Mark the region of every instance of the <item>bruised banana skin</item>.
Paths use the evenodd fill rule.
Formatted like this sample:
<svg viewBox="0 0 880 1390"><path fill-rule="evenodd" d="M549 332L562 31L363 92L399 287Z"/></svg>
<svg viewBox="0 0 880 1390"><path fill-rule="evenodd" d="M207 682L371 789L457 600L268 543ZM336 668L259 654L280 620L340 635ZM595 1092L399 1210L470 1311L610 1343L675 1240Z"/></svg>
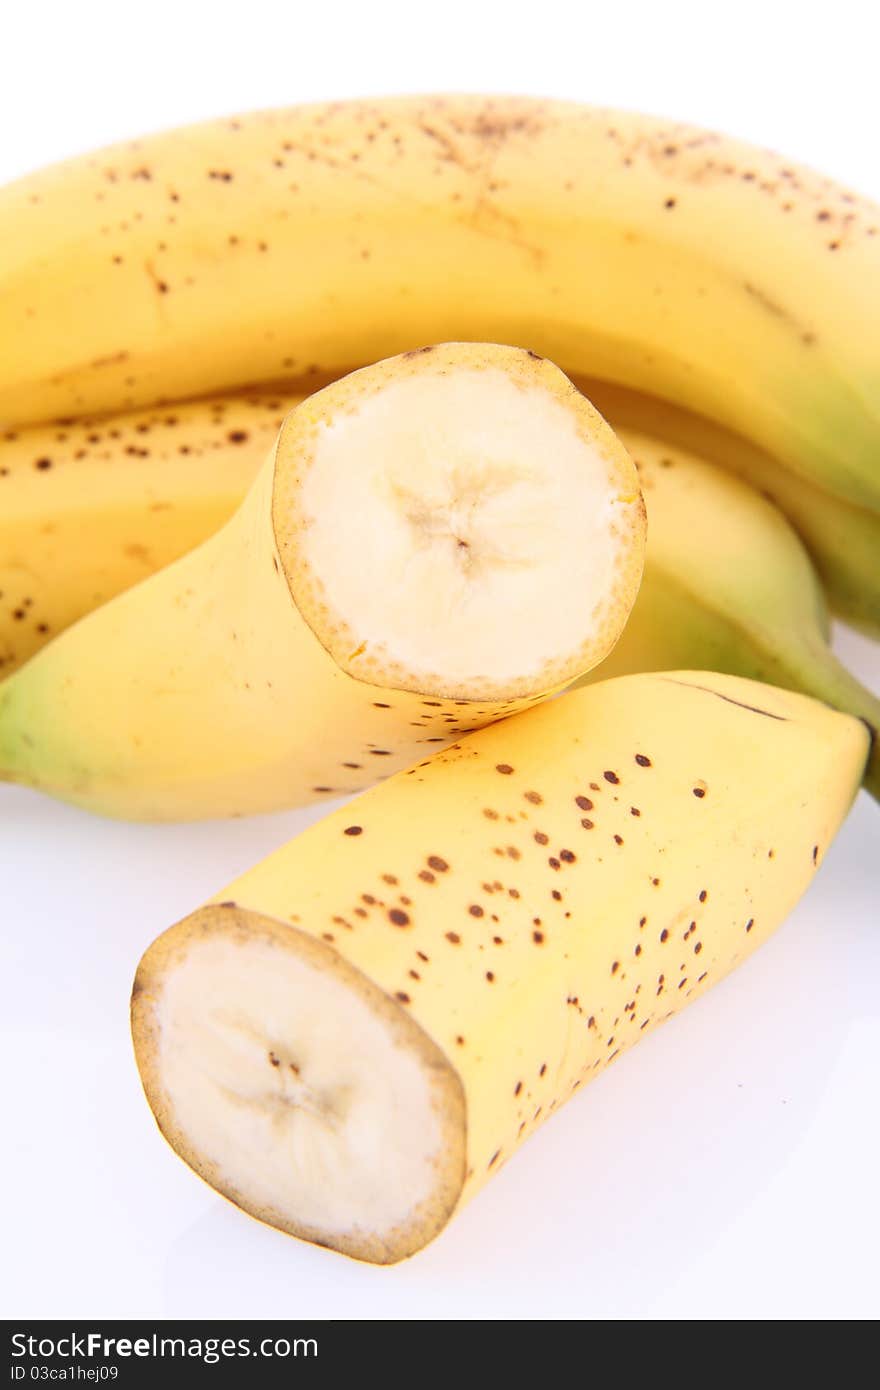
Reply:
<svg viewBox="0 0 880 1390"><path fill-rule="evenodd" d="M604 382L585 380L578 384L616 429L633 429L720 465L744 479L778 506L798 532L816 566L835 614L872 637L880 637L880 514L820 488L786 468L743 438L707 419L650 396Z"/></svg>
<svg viewBox="0 0 880 1390"><path fill-rule="evenodd" d="M593 375L669 399L737 431L817 486L876 512L880 507L880 211L874 204L779 156L678 122L527 97L435 96L347 102L257 113L146 137L35 173L0 191L0 418L13 422L128 408L318 369L330 374L432 341L468 339L519 343L558 361L569 373Z"/></svg>
<svg viewBox="0 0 880 1390"><path fill-rule="evenodd" d="M0 685L0 779L27 784L101 814L145 820L184 820L268 811L359 790L464 731L547 697L606 656L628 616L641 579L645 539L644 506L634 465L601 417L557 367L525 351L496 345L447 344L365 368L307 398L289 416L235 517L203 545L81 620Z"/></svg>
<svg viewBox="0 0 880 1390"><path fill-rule="evenodd" d="M133 1037L141 1078L161 1131L184 1160L224 1195L264 1222L360 1259L390 1264L418 1251L554 1111L633 1043L701 995L764 942L805 891L845 815L861 778L869 738L862 723L799 695L715 672L632 675L590 686L470 736L343 807L265 860L153 943L140 963L132 996Z"/></svg>
<svg viewBox="0 0 880 1390"><path fill-rule="evenodd" d="M88 613L200 544L234 514L274 441L285 415L309 392L288 387L109 416L0 432L0 676L9 675L48 641Z"/></svg>
<svg viewBox="0 0 880 1390"><path fill-rule="evenodd" d="M741 480L684 450L626 428L617 432L637 465L648 516L648 546L642 587L622 635L609 657L583 679L590 682L630 673L685 668L713 669L799 691L864 720L874 735L865 774L865 787L880 800L880 700L854 678L830 650L826 601L810 559L791 526L773 504Z"/></svg>

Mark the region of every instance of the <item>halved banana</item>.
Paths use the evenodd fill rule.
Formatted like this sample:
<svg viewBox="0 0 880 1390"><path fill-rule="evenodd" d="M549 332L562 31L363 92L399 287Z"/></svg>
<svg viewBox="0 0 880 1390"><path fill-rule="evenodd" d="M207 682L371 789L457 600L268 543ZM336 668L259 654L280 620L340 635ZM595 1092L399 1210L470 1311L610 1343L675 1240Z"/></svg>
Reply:
<svg viewBox="0 0 880 1390"><path fill-rule="evenodd" d="M138 968L132 1003L134 1047L147 1098L168 1141L197 1172L238 1205L268 1223L359 1258L388 1263L419 1250L550 1115L629 1046L704 992L768 938L810 882L858 788L870 742L865 724L800 695L714 672L680 672L627 676L587 687L461 740L346 805L260 863L152 944Z"/></svg>
<svg viewBox="0 0 880 1390"><path fill-rule="evenodd" d="M645 513L634 464L602 418L557 367L521 348L465 342L424 349L362 369L309 397L288 415L274 447L236 515L208 542L67 630L0 687L0 774L104 813L143 819L179 819L254 813L358 790L460 733L544 698L603 659L619 635L638 590L644 557Z"/></svg>

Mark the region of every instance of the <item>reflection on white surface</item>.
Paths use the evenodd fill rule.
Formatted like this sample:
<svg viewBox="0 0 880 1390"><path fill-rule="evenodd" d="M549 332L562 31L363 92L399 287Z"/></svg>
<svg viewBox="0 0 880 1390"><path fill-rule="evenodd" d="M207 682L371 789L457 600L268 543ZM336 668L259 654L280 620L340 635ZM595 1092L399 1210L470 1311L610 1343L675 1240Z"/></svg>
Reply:
<svg viewBox="0 0 880 1390"><path fill-rule="evenodd" d="M863 793L803 902L762 952L683 1015L626 1055L531 1140L434 1244L409 1263L382 1271L298 1243L245 1217L190 1174L159 1137L139 1088L128 1037L127 999L136 960L153 935L323 812L319 809L230 823L153 827L101 821L15 788L0 791L4 898L2 1047L7 1125L2 1157L6 1246L16 1254L1 1301L6 1316L423 1317L866 1317L878 1314L875 1256L880 1220L875 1194L880 1128L874 1097L880 1061L878 847L880 811ZM880 648L842 632L837 649L874 687L880 686Z"/></svg>

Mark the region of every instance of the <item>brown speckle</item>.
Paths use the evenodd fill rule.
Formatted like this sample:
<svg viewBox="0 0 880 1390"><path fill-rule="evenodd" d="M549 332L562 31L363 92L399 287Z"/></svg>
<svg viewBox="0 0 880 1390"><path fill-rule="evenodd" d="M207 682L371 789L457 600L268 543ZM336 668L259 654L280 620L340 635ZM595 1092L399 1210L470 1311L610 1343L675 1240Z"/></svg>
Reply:
<svg viewBox="0 0 880 1390"><path fill-rule="evenodd" d="M391 908L388 913L389 918L393 924L403 927L410 925L410 918L408 914L402 910L397 908Z"/></svg>
<svg viewBox="0 0 880 1390"><path fill-rule="evenodd" d="M496 764L496 771L503 775L509 775L513 773L514 769L511 765L504 763Z"/></svg>
<svg viewBox="0 0 880 1390"><path fill-rule="evenodd" d="M450 931L445 934L447 940L453 944L460 944L461 938L459 934L453 931Z"/></svg>
<svg viewBox="0 0 880 1390"><path fill-rule="evenodd" d="M542 804L543 799L539 793L535 791L528 791L524 793L525 799L531 803L537 805Z"/></svg>
<svg viewBox="0 0 880 1390"><path fill-rule="evenodd" d="M645 768L653 766L652 765L650 758L642 754L635 754L635 760L638 766Z"/></svg>
<svg viewBox="0 0 880 1390"><path fill-rule="evenodd" d="M431 869L438 873L448 872L449 868L449 864L442 858L436 855L432 855L428 857L427 863Z"/></svg>
<svg viewBox="0 0 880 1390"><path fill-rule="evenodd" d="M347 836L360 836L363 832L363 828L358 825L351 825L345 828L344 833Z"/></svg>
<svg viewBox="0 0 880 1390"><path fill-rule="evenodd" d="M619 777L613 771L607 770L603 774L605 780L611 784L615 785L619 784Z"/></svg>
<svg viewBox="0 0 880 1390"><path fill-rule="evenodd" d="M471 904L468 909L470 915L478 918L484 916L484 909L478 904Z"/></svg>

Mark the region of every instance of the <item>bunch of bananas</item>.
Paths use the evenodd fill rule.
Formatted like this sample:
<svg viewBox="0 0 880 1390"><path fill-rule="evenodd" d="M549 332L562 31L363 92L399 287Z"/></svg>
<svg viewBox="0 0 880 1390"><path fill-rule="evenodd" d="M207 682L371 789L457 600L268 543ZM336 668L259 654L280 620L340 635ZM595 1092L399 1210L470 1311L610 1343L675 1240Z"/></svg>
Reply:
<svg viewBox="0 0 880 1390"><path fill-rule="evenodd" d="M880 208L775 155L687 126L627 113L529 99L441 97L343 103L242 116L148 138L37 173L0 193L0 774L108 814L155 818L240 814L348 792L402 771L311 831L153 944L135 982L134 1032L145 1088L164 1132L187 1160L242 1206L279 1226L366 1259L394 1260L422 1246L539 1120L629 1043L729 969L779 922L805 886L862 780L880 796L879 703L829 651L829 609L869 634L880 632ZM526 714L528 707L575 682L588 688ZM572 936L596 911L602 928Z"/></svg>

